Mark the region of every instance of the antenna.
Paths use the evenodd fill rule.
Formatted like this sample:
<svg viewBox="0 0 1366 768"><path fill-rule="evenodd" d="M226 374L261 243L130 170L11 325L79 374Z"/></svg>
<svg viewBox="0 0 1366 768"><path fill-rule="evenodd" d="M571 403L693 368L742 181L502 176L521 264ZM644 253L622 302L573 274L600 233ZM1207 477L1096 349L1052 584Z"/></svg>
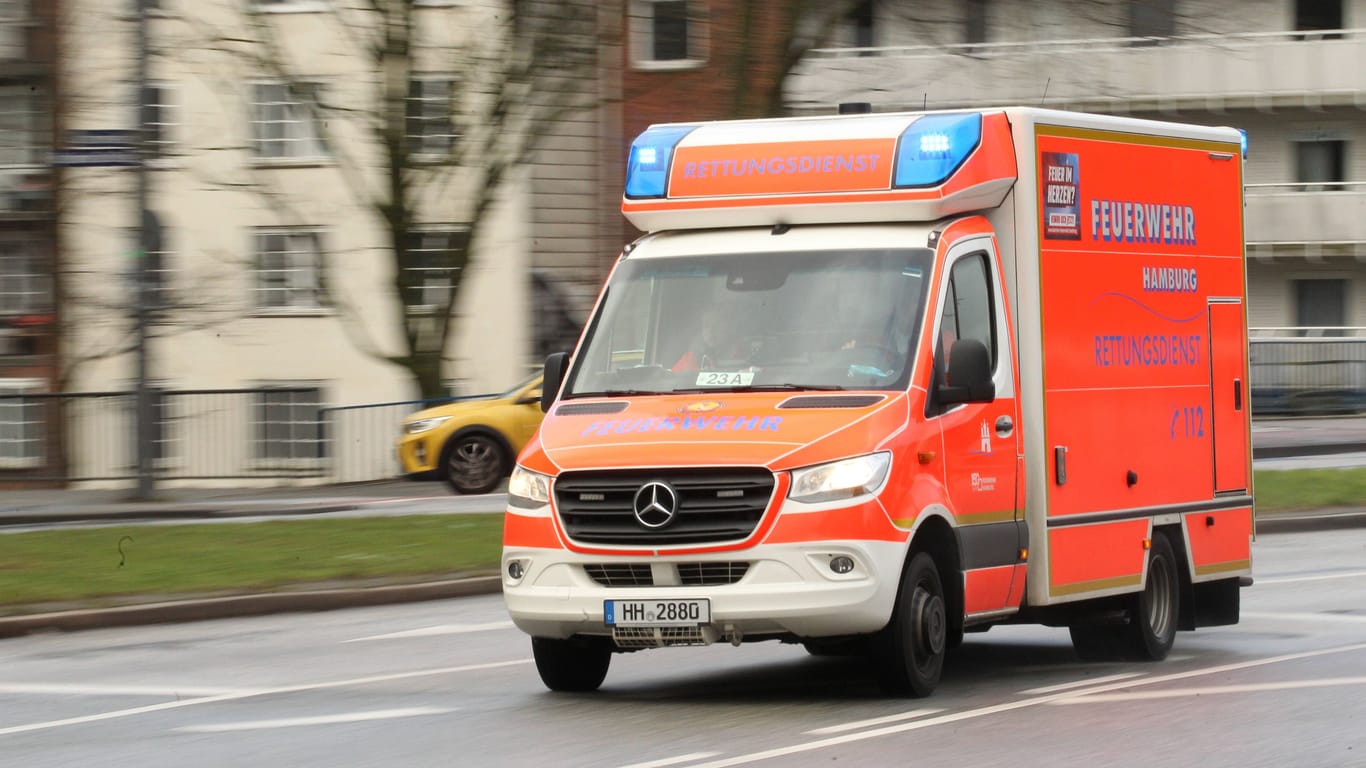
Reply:
<svg viewBox="0 0 1366 768"><path fill-rule="evenodd" d="M1041 108L1046 100L1046 98L1048 87L1051 82L1051 76L1046 81L1042 96L1040 102Z"/></svg>
<svg viewBox="0 0 1366 768"><path fill-rule="evenodd" d="M927 111L927 91L923 95L922 107L922 111Z"/></svg>

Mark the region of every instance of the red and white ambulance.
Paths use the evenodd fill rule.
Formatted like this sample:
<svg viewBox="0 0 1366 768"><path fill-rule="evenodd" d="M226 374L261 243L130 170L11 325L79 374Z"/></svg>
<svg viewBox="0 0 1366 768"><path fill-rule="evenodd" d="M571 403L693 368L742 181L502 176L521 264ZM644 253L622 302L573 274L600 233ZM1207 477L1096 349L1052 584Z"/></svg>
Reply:
<svg viewBox="0 0 1366 768"><path fill-rule="evenodd" d="M538 672L552 690L593 690L603 682L613 653L656 647L767 640L801 643L813 653L866 652L887 691L926 696L939 682L944 656L968 633L1015 621L1068 627L1082 657L1163 659L1177 630L1237 622L1253 530L1240 133L1236 130L1026 108L653 125L632 145L622 211L645 234L623 251L574 354L547 360L541 430L521 454L510 480L502 565L505 602L515 624L531 636Z"/></svg>

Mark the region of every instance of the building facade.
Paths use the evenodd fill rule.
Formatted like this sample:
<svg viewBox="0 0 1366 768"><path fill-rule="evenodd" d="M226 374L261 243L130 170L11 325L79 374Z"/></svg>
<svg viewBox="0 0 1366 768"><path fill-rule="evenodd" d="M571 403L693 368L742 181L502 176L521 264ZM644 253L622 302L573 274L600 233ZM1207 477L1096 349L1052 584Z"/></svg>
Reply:
<svg viewBox="0 0 1366 768"><path fill-rule="evenodd" d="M44 403L21 397L26 394L52 391L58 384L59 364L56 198L48 157L57 128L55 63L57 54L55 28L59 3L24 0L0 0L0 486L31 476L43 466L60 462L60 454L47 436L58 427L57 412Z"/></svg>
<svg viewBox="0 0 1366 768"><path fill-rule="evenodd" d="M839 102L869 102L876 111L967 108L1022 104L1237 127L1247 132L1246 215L1250 323L1254 336L1360 336L1366 320L1366 36L1366 3L1361 0L1250 0L1233 4L1206 0L1045 0L1023 3L970 0L952 3L914 4L865 0L844 20L835 46L812 52L789 81L788 104L798 114L829 113Z"/></svg>
<svg viewBox="0 0 1366 768"><path fill-rule="evenodd" d="M618 143L603 89L616 65L597 54L601 29L620 25L590 2L549 4L574 15L550 54L566 68L551 95L494 81L499 66L525 66L533 53L507 45L500 2L411 0L411 44L375 55L385 26L357 4L315 0L146 0L146 87L138 94L136 1L68 0L60 24L65 55L61 62L65 124L55 161L62 166L63 381L69 393L127 392L137 384L136 274L150 276L146 379L158 394L233 390L231 423L211 427L189 396L154 398L156 462L163 477L209 479L230 475L234 484L286 475L331 480L369 479L397 472L392 445L399 416L415 407L390 409L391 423L350 436L328 417L339 409L415 400L421 394L412 374L393 361L441 334L440 298L458 271L460 285L439 373L447 391L457 395L499 391L529 374L543 350L571 344L619 239L606 225L602 155ZM107 408L66 432L72 479L127 477L127 407ZM136 125L147 125L147 207L156 218L158 241L144 257L137 242ZM537 132L535 148L492 138L487 114L500 93L517 103L551 101L540 114L528 110L496 129L507 135ZM398 182L413 194L402 228L407 257L395 258L392 192ZM395 171L385 143L395 126L406 138L410 161ZM355 449L366 452L361 473L342 476L326 468ZM206 432L234 448L197 457L193 448ZM468 262L448 259L468 242ZM115 451L96 443L120 441Z"/></svg>

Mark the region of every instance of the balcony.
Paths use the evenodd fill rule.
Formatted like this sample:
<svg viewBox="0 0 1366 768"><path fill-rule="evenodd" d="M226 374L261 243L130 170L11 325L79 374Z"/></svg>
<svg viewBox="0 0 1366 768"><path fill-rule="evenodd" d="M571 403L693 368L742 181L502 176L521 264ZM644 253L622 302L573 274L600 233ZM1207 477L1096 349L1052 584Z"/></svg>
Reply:
<svg viewBox="0 0 1366 768"><path fill-rule="evenodd" d="M1366 29L1328 31L1200 35L1155 39L1133 38L1015 42L945 46L826 49L813 50L788 81L787 106L797 113L831 113L840 102L871 102L878 110L977 107L1024 104L1103 112L1297 108L1348 105L1366 108Z"/></svg>
<svg viewBox="0 0 1366 768"><path fill-rule="evenodd" d="M1245 196L1245 238L1254 253L1258 247L1282 244L1302 244L1313 246L1310 251L1330 256L1339 250L1355 256L1366 242L1366 182L1339 182L1328 184L1247 184Z"/></svg>

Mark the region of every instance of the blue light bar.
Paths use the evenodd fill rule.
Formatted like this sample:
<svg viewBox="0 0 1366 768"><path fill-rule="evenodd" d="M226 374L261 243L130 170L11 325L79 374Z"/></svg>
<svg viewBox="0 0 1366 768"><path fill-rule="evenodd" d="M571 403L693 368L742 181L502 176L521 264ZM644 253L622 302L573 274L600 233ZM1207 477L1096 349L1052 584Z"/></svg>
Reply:
<svg viewBox="0 0 1366 768"><path fill-rule="evenodd" d="M1241 154L1243 159L1246 159L1248 155L1248 135L1246 129L1236 129L1239 131L1241 138Z"/></svg>
<svg viewBox="0 0 1366 768"><path fill-rule="evenodd" d="M668 125L651 127L638 136L631 146L626 177L625 193L627 198L662 198L666 196L669 167L673 148L697 126Z"/></svg>
<svg viewBox="0 0 1366 768"><path fill-rule="evenodd" d="M894 188L935 186L947 181L977 147L981 140L982 118L980 113L929 115L919 118L908 127L898 139L894 177Z"/></svg>

